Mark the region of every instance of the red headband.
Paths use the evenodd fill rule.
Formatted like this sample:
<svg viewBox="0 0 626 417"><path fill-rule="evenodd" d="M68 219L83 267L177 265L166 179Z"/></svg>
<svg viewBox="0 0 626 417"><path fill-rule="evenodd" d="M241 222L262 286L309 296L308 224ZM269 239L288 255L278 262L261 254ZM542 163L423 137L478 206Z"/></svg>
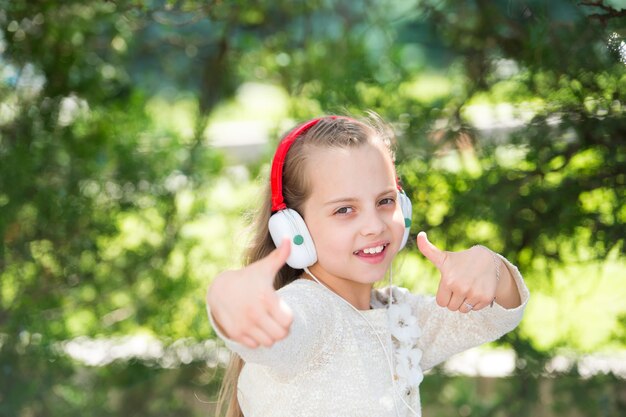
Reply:
<svg viewBox="0 0 626 417"><path fill-rule="evenodd" d="M297 127L293 130L279 143L273 160L271 172L271 193L272 213L288 208L285 203L282 191L283 175L283 171L286 155L292 144L295 140L324 118L315 118ZM398 178L396 180L398 190L402 191ZM342 116L326 116L333 120Z"/></svg>
<svg viewBox="0 0 626 417"><path fill-rule="evenodd" d="M283 175L283 171L286 155L293 142L301 135L320 121L322 118L315 118L299 126L290 132L280 143L276 151L272 165L271 176L272 208L272 212L274 212L286 209L287 207L284 201L282 190ZM331 116L333 119L337 117Z"/></svg>

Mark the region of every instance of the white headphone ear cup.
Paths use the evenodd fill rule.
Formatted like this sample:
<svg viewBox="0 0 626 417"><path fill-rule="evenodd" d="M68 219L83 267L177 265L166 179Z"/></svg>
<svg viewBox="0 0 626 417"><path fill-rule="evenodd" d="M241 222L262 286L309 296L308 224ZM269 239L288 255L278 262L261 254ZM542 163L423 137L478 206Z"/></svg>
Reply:
<svg viewBox="0 0 626 417"><path fill-rule="evenodd" d="M287 264L294 269L301 269L313 265L317 260L316 250L313 241L302 217L295 210L287 208L279 211L271 216L268 225L270 234L276 247L280 245L285 237L289 238L291 242L291 252L287 260Z"/></svg>
<svg viewBox="0 0 626 417"><path fill-rule="evenodd" d="M398 199L404 219L405 225L405 229L402 241L399 250L405 247L409 236L411 226L412 218L412 204L408 196L403 192L398 192Z"/></svg>

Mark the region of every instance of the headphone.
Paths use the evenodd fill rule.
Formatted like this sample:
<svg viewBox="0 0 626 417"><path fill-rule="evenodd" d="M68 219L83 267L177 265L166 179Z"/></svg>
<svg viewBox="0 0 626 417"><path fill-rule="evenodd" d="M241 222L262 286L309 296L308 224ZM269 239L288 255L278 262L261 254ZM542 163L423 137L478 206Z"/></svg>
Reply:
<svg viewBox="0 0 626 417"><path fill-rule="evenodd" d="M315 118L293 129L279 144L273 160L271 172L271 192L272 214L268 224L271 237L276 247L280 245L284 237L288 237L292 243L291 252L286 262L291 267L295 269L303 269L314 264L317 260L317 254L313 240L303 219L298 212L287 207L284 201L282 184L283 180L283 170L286 156L288 151L295 140L324 118ZM400 249L404 247L408 239L411 224L412 212L412 205L410 200L403 190L397 178L396 183L398 190L398 199L404 219L405 229ZM333 120L342 116L328 116Z"/></svg>

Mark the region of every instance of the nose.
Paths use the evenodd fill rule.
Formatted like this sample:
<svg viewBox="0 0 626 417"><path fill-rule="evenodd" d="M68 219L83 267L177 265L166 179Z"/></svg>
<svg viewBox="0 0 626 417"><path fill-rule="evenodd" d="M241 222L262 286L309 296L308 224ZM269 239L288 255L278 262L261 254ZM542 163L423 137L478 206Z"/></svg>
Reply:
<svg viewBox="0 0 626 417"><path fill-rule="evenodd" d="M383 217L383 213L373 208L364 213L362 217L361 234L364 236L375 236L380 234L388 227Z"/></svg>

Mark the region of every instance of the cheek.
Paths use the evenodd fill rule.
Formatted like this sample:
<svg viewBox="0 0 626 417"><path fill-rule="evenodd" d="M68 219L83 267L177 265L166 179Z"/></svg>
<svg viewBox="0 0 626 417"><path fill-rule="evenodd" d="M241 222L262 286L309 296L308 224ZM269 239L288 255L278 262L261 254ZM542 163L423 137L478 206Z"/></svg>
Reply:
<svg viewBox="0 0 626 417"><path fill-rule="evenodd" d="M317 219L306 221L307 227L315 244L317 252L320 252L320 250L325 248L333 243L332 233L324 222Z"/></svg>
<svg viewBox="0 0 626 417"><path fill-rule="evenodd" d="M392 225L394 232L394 236L401 239L404 233L405 229L405 224L404 217L401 211L402 210L396 210L393 217Z"/></svg>
<svg viewBox="0 0 626 417"><path fill-rule="evenodd" d="M323 245L325 250L329 250L332 251L345 245L347 231L343 230L339 227L335 227L331 228L327 228L321 231L318 235L320 241L320 245Z"/></svg>
<svg viewBox="0 0 626 417"><path fill-rule="evenodd" d="M320 222L312 222L311 225L307 224L315 245L318 254L318 258L325 259L327 254L336 257L340 251L345 251L350 245L347 238L350 234L349 231L343 229L341 225L337 224Z"/></svg>

